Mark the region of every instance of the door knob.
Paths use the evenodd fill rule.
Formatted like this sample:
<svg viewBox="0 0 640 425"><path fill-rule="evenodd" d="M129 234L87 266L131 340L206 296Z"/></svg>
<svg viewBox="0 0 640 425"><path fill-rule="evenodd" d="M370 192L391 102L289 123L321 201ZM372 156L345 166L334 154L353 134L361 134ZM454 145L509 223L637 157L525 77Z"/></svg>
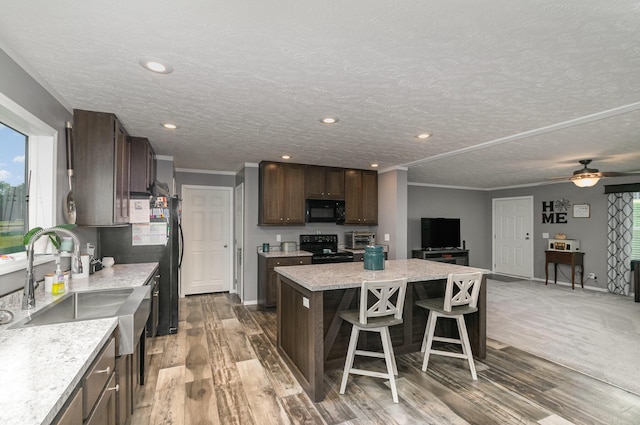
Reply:
<svg viewBox="0 0 640 425"><path fill-rule="evenodd" d="M224 248L227 248L229 246L226 244L224 244Z"/></svg>

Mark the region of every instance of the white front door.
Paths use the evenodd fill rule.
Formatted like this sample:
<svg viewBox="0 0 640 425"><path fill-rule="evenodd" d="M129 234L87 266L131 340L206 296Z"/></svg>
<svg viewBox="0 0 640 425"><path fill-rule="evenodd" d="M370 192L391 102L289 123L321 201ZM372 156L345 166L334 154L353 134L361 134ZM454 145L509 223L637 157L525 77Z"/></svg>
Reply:
<svg viewBox="0 0 640 425"><path fill-rule="evenodd" d="M514 198L499 198L493 199L493 253L494 263L493 271L497 273L532 278L533 271L533 197L518 197Z"/></svg>
<svg viewBox="0 0 640 425"><path fill-rule="evenodd" d="M184 236L184 257L182 265L182 286L184 295L229 291L231 287L232 273L232 227L231 223L232 211L232 198L233 188L202 186L182 185L183 202L182 207L182 225Z"/></svg>

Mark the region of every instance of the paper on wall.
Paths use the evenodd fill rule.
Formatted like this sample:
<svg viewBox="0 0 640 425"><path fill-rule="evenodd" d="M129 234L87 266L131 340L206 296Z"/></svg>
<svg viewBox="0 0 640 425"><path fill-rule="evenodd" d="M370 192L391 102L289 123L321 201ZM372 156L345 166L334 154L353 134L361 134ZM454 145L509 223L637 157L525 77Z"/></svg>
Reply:
<svg viewBox="0 0 640 425"><path fill-rule="evenodd" d="M137 223L132 225L132 246L151 245L166 245L168 240L167 233L167 222L154 222L152 223Z"/></svg>
<svg viewBox="0 0 640 425"><path fill-rule="evenodd" d="M150 208L149 201L145 199L139 200L130 200L129 206L130 210L130 223L150 223Z"/></svg>

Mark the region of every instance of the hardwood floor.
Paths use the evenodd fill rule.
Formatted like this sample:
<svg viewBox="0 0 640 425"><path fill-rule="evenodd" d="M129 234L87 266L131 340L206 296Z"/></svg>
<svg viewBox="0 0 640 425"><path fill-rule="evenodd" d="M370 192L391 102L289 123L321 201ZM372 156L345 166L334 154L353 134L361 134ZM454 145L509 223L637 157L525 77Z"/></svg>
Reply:
<svg viewBox="0 0 640 425"><path fill-rule="evenodd" d="M290 373L275 349L275 311L258 311L256 306L241 306L231 294L214 294L188 297L180 300L180 322L177 334L155 338L149 345L151 356L147 383L137 395L137 403L131 425L183 424L187 425L240 424L485 424L640 424L640 397L610 385L492 340L488 341L487 359L475 362L479 380L473 381L464 360L432 356L427 374L420 370L422 359L420 353L397 356L399 404L393 403L388 385L381 379L362 376L350 377L345 395L338 394L342 370L329 371L324 378L328 396L320 403L313 404ZM382 362L368 361L367 367L383 367Z"/></svg>

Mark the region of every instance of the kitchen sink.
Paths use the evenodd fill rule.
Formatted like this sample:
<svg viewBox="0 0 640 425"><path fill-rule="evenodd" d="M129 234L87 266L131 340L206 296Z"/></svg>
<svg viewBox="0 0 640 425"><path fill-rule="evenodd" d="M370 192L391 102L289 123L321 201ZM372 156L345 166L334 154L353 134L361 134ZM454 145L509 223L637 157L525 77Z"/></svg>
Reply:
<svg viewBox="0 0 640 425"><path fill-rule="evenodd" d="M112 317L117 317L120 337L119 346L119 354L132 354L138 339L143 331L150 311L150 287L148 286L79 292L74 292L67 294L15 324L10 328L20 328L55 324Z"/></svg>

